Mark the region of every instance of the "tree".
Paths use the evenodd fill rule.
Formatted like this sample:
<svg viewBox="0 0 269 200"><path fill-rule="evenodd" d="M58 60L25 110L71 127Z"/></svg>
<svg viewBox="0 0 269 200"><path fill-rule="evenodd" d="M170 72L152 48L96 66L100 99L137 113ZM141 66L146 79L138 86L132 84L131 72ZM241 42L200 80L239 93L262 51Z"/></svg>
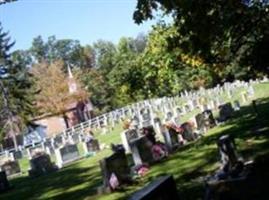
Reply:
<svg viewBox="0 0 269 200"><path fill-rule="evenodd" d="M47 41L44 41L41 36L39 36L33 39L32 46L29 51L32 56L36 62L31 63L40 63L44 61L52 63L58 60L62 60L67 69L67 65L73 68L77 67L78 68L92 68L95 64L95 56L94 51L91 46L88 45L84 47L80 45L79 41L70 39L63 39L59 40L54 36L50 36Z"/></svg>
<svg viewBox="0 0 269 200"><path fill-rule="evenodd" d="M18 0L1 0L0 3L0 5L7 3L13 2Z"/></svg>
<svg viewBox="0 0 269 200"><path fill-rule="evenodd" d="M35 86L37 93L35 97L36 102L36 106L40 114L53 114L62 115L66 120L66 112L71 106L80 101L87 99L88 95L83 86L79 81L79 80L74 77L67 77L66 73L64 73L64 61L56 61L51 63L44 62L37 64L33 67L31 71L35 82ZM68 124L66 121L66 125L68 128Z"/></svg>
<svg viewBox="0 0 269 200"><path fill-rule="evenodd" d="M231 77L232 73L236 71L246 72L243 75L241 72L241 78L248 78L257 76L257 72L268 73L268 59L269 54L265 47L269 37L269 28L267 25L269 21L268 9L269 7L268 1L223 1L219 0L215 1L205 0L206 1L184 0L169 1L157 0L138 0L137 7L134 13L134 19L136 23L141 23L146 19L154 17L154 10L163 10L164 12L172 15L174 20L174 24L177 29L178 34L175 38L170 38L170 48L181 48L184 53L187 54L201 57L204 61L210 65L214 74L214 78L216 82L225 81L226 77ZM238 70L232 70L236 66ZM239 66L244 69L240 70Z"/></svg>
<svg viewBox="0 0 269 200"><path fill-rule="evenodd" d="M134 101L137 99L134 91L137 83L135 79L136 75L136 64L138 53L135 43L134 39L122 37L117 46L117 50L114 56L114 65L108 74L108 79L109 83L114 89L113 105L116 107L122 106Z"/></svg>
<svg viewBox="0 0 269 200"><path fill-rule="evenodd" d="M111 42L106 41L102 40L98 40L93 46L95 52L96 60L96 68L98 68L105 76L111 71L114 66L114 56L116 52L116 48L114 44Z"/></svg>
<svg viewBox="0 0 269 200"><path fill-rule="evenodd" d="M19 61L14 63L9 52L15 42L10 42L10 38L8 37L8 33L3 31L0 23L0 124L2 136L12 137L16 148L17 146L15 136L21 132L23 126L29 117L32 113L31 94L30 90L32 85L28 71L27 67L22 63L18 60Z"/></svg>
<svg viewBox="0 0 269 200"><path fill-rule="evenodd" d="M78 76L84 85L86 85L87 90L90 95L91 102L93 103L94 107L94 112L95 114L99 114L104 113L110 111L113 107L112 102L112 98L114 95L114 91L112 87L110 86L108 81L105 81L105 78L99 70L95 68L91 68L89 69L85 69L81 70L78 72Z"/></svg>

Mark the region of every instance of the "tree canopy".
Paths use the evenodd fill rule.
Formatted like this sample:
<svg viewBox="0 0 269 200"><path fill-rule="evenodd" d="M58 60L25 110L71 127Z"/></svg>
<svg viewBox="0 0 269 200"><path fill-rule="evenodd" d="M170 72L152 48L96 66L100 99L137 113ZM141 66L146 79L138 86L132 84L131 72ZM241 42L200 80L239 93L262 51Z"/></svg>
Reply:
<svg viewBox="0 0 269 200"><path fill-rule="evenodd" d="M202 57L206 63L208 63L215 72L217 81L225 80L228 78L246 78L256 77L260 74L268 73L268 60L269 54L265 47L268 43L269 34L269 29L267 25L269 21L268 11L269 7L268 1L223 1L219 0L215 1L205 0L206 1L186 0L167 1L159 0L138 0L137 6L133 16L136 23L141 23L146 20L154 17L154 11L159 10L163 10L165 14L170 14L174 20L173 26L177 29L178 34L169 39L170 44L170 48L180 48L184 53Z"/></svg>

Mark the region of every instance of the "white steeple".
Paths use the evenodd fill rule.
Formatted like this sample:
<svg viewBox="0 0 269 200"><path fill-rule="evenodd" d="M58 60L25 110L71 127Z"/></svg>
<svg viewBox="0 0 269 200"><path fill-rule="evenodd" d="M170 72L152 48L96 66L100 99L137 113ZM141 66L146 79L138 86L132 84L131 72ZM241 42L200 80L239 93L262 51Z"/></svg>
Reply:
<svg viewBox="0 0 269 200"><path fill-rule="evenodd" d="M74 80L72 72L70 67L68 63L67 65L68 71L68 81L69 89L69 93L71 93L71 94L77 91L77 86L75 80Z"/></svg>

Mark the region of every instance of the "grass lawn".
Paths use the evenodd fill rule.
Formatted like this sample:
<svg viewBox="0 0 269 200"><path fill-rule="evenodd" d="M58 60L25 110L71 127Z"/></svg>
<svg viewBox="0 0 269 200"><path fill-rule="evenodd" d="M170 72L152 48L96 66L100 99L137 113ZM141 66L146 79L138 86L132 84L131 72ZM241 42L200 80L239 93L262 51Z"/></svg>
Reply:
<svg viewBox="0 0 269 200"><path fill-rule="evenodd" d="M43 199L72 199L103 200L126 199L132 193L157 177L164 174L172 174L176 180L178 190L182 199L203 199L203 177L211 173L219 167L218 163L219 157L217 150L216 143L217 138L223 134L230 134L235 136L239 152L245 160L251 159L259 154L269 153L269 142L268 138L269 128L269 83L255 85L256 96L258 100L258 108L259 114L255 115L252 106L245 104L240 111L236 112L234 118L223 124L210 130L204 137L195 142L188 144L165 160L151 167L149 173L145 176L136 180L134 184L124 188L124 190L101 196L96 195L96 188L102 184L102 180L98 161L102 158L111 154L111 151L107 149L99 153L95 156L78 161L60 170L60 171L36 178L29 178L26 173L19 177L12 179L11 183L15 188L4 194L0 195L0 199L16 200L21 199L30 199L34 200ZM115 143L120 141L120 125L111 134L97 136L101 141L108 144L111 142ZM26 160L22 160L23 169L28 168Z"/></svg>

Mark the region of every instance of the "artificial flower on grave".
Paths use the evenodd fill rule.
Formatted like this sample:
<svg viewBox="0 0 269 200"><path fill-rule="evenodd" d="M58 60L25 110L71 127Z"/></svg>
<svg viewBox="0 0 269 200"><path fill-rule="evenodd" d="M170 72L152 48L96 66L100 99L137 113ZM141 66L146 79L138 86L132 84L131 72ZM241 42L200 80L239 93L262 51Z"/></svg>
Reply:
<svg viewBox="0 0 269 200"><path fill-rule="evenodd" d="M119 187L119 182L117 176L116 177L115 173L112 173L109 180L109 184L112 190L114 190Z"/></svg>

